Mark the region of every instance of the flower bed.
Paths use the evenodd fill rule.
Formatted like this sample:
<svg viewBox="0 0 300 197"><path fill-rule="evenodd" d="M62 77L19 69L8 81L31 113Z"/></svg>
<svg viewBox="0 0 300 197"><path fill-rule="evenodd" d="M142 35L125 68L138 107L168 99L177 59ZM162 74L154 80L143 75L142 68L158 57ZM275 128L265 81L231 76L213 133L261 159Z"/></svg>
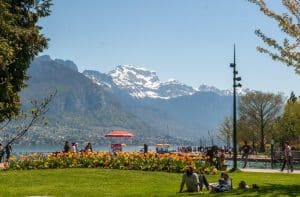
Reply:
<svg viewBox="0 0 300 197"><path fill-rule="evenodd" d="M199 156L190 156L186 154L159 154L150 152L145 154L134 152L119 152L115 154L111 154L107 152L93 152L67 153L57 152L45 155L39 154L32 154L21 157L19 159L13 158L10 161L9 169L17 170L22 169L39 169L62 168L99 168L120 169L133 170L156 171L179 172L183 172L186 165L193 165L196 169L204 168L205 172L209 174L216 174L218 169L206 165L206 158Z"/></svg>

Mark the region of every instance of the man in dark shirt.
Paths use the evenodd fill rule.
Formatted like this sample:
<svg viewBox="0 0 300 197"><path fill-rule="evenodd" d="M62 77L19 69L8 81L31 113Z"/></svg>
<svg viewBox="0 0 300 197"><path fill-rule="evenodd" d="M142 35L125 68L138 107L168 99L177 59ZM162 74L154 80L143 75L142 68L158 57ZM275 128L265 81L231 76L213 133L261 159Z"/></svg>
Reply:
<svg viewBox="0 0 300 197"><path fill-rule="evenodd" d="M248 158L249 155L251 151L251 147L247 144L247 141L244 141L244 145L242 147L242 159L244 160L244 164L243 168L245 168L247 164Z"/></svg>
<svg viewBox="0 0 300 197"><path fill-rule="evenodd" d="M11 151L12 153L12 149L11 144L10 146L9 144L5 146L6 162L7 161L8 162L10 157Z"/></svg>
<svg viewBox="0 0 300 197"><path fill-rule="evenodd" d="M69 142L67 141L65 141L64 148L63 147L63 152L68 153L66 152L70 152L71 148Z"/></svg>

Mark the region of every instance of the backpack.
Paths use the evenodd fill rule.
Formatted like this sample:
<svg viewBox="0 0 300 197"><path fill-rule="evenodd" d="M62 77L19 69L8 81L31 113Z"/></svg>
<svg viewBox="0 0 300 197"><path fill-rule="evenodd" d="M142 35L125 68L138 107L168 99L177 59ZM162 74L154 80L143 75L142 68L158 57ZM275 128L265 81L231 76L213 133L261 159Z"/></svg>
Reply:
<svg viewBox="0 0 300 197"><path fill-rule="evenodd" d="M245 181L240 181L239 186L240 189L248 189L249 187L246 183Z"/></svg>

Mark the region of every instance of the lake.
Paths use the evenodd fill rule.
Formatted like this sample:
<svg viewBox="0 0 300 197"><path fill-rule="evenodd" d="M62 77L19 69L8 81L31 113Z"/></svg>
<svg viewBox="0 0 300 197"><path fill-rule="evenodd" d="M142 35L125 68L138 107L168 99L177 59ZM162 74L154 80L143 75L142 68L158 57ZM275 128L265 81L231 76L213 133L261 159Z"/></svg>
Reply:
<svg viewBox="0 0 300 197"><path fill-rule="evenodd" d="M21 145L23 146L18 145L14 145L13 147L12 145L13 153L20 153L39 152L51 152L62 151L63 149L63 145L61 146L27 146ZM143 146L132 145L128 145L123 147L123 151L127 152L130 151L139 151ZM109 151L109 145L95 145L92 147L94 151ZM149 146L148 149L150 151L155 151L155 146ZM78 147L78 150L80 150L84 149L84 145Z"/></svg>

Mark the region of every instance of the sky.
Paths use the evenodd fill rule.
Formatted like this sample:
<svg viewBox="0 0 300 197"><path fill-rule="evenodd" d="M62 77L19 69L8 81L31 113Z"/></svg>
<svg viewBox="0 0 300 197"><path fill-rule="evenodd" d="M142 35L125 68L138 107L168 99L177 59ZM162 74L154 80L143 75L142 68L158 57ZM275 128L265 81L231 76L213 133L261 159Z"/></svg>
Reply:
<svg viewBox="0 0 300 197"><path fill-rule="evenodd" d="M214 86L220 89L228 89L232 87L232 69L228 66L233 60L233 45L236 44L236 57L237 69L242 79L243 88L248 88L268 92L283 93L287 96L293 91L300 96L300 75L295 74L294 69L274 61L267 55L259 53L255 48L259 45L264 46L262 42L253 32L258 28L272 37L282 38L282 34L279 29L276 22L262 14L256 6L244 0L118 0L53 0L52 13L49 17L41 19L39 25L43 27L42 33L50 39L48 48L39 55L49 54L54 60L56 58L75 61L80 72L86 69L95 70L105 73L109 72L119 65L130 64L156 71L161 81L165 81L171 78L194 87L198 87L203 84ZM284 11L278 1L268 0L271 7L276 10Z"/></svg>

